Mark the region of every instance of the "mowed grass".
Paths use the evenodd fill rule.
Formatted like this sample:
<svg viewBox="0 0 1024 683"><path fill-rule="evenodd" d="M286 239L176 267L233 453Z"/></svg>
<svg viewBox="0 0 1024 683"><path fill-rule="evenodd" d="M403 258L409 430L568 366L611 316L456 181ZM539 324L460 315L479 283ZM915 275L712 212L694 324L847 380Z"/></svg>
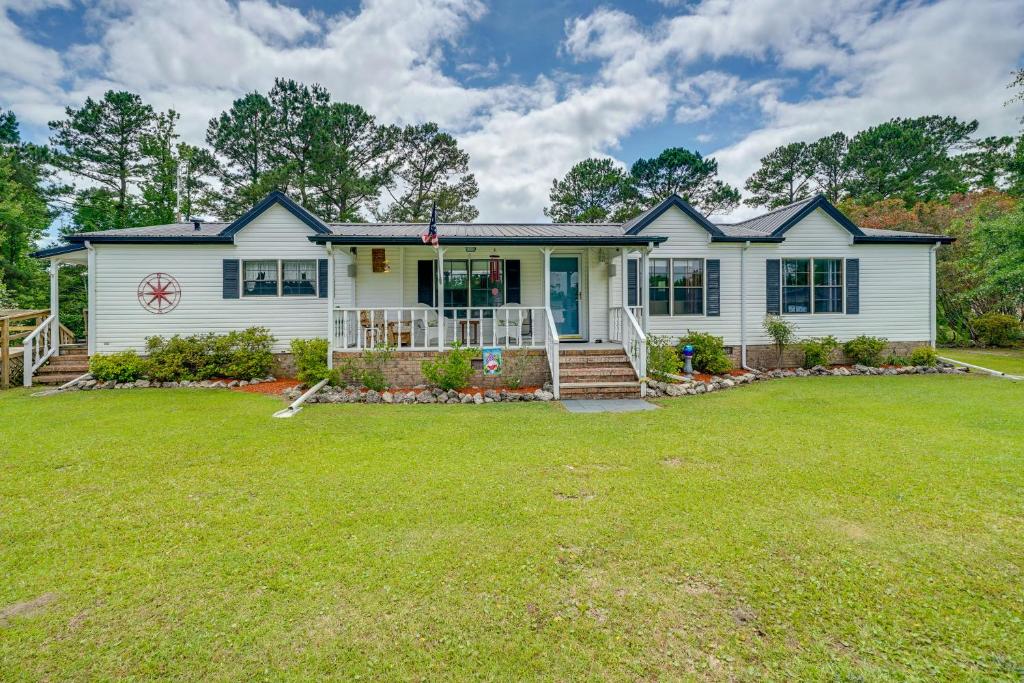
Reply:
<svg viewBox="0 0 1024 683"><path fill-rule="evenodd" d="M627 415L567 413L555 403L466 406L312 405L290 421L269 419L281 403L269 397L222 391L182 390L77 393L42 399L17 390L0 395L0 674L4 680L135 679L460 679L1021 680L1024 668L1024 386L988 377L902 376L790 379L699 397L664 400L662 410Z"/></svg>
<svg viewBox="0 0 1024 683"><path fill-rule="evenodd" d="M1005 373L1024 376L1024 349L973 349L943 348L938 350L939 354L952 359L977 365Z"/></svg>

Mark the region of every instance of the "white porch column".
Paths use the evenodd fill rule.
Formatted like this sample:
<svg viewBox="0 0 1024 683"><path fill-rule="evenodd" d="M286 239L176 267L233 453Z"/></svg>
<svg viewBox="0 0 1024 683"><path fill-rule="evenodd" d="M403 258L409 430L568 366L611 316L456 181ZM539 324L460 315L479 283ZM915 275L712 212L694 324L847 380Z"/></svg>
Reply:
<svg viewBox="0 0 1024 683"><path fill-rule="evenodd" d="M91 243L86 240L85 244L87 251L87 290L88 296L87 307L88 313L87 336L87 351L90 356L96 353L96 293L97 289L96 278L97 273L96 268L96 255L95 250Z"/></svg>
<svg viewBox="0 0 1024 683"><path fill-rule="evenodd" d="M628 256L625 246L620 249L620 262L621 306L628 309Z"/></svg>
<svg viewBox="0 0 1024 683"><path fill-rule="evenodd" d="M443 351L445 346L444 299L444 274L443 270L444 260L444 248L437 246L437 297L438 327L438 350Z"/></svg>
<svg viewBox="0 0 1024 683"><path fill-rule="evenodd" d="M652 248L646 247L641 252L641 262L640 266L641 275L639 283L649 283L649 254ZM642 296L643 315L642 328L645 334L648 332L648 328L650 315L649 306L649 296ZM646 286L645 288L640 291L646 291Z"/></svg>
<svg viewBox="0 0 1024 683"><path fill-rule="evenodd" d="M59 271L60 263L55 259L50 259L50 312L53 317L50 330L51 338L51 343L55 349L54 356L60 355L60 334L59 311Z"/></svg>
<svg viewBox="0 0 1024 683"><path fill-rule="evenodd" d="M550 310L550 260L552 249L550 248L542 248L543 268L542 266L543 275L544 297L544 305L546 309Z"/></svg>
<svg viewBox="0 0 1024 683"><path fill-rule="evenodd" d="M327 298L328 314L327 318L328 322L328 350L327 367L333 370L333 362L335 338L335 261L333 244L327 242L326 247L326 251L328 262L328 291Z"/></svg>

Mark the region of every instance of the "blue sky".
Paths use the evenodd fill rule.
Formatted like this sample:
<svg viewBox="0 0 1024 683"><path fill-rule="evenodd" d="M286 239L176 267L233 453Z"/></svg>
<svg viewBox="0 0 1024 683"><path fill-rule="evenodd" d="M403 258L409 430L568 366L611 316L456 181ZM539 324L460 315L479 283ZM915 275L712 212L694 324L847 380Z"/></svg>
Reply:
<svg viewBox="0 0 1024 683"><path fill-rule="evenodd" d="M596 4L574 0L487 2L479 0L370 0L359 2L240 0L17 0L0 0L0 107L17 112L27 138L44 141L47 121L60 115L63 108L110 88L134 90L159 109L174 108L182 114L181 133L189 142L200 143L208 120L246 91L267 89L276 75L325 84L337 99L358 102L384 121L404 123L431 119L455 133L469 152L481 189L482 220L540 220L551 180L588 155L609 156L626 165L670 146L684 146L718 158L723 178L739 186L756 167L758 159L778 144L843 130L850 133L892 117L939 113L980 120L983 134L1018 133L1020 108L1004 107L1010 73L1024 58L1024 4L1018 0L941 0L899 3L888 0L639 0Z"/></svg>

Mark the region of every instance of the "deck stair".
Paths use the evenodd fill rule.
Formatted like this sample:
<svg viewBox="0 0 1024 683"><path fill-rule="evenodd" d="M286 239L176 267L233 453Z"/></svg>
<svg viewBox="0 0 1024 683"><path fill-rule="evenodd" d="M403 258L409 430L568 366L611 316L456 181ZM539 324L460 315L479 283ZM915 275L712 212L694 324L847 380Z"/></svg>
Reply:
<svg viewBox="0 0 1024 683"><path fill-rule="evenodd" d="M88 372L89 362L88 354L85 343L79 344L62 344L60 348L60 354L53 357L37 370L33 378L33 382L44 385L59 385L74 379Z"/></svg>
<svg viewBox="0 0 1024 683"><path fill-rule="evenodd" d="M640 382L624 350L620 348L580 349L573 349L568 345L563 345L559 354L559 366L560 398L565 399L606 399L641 398Z"/></svg>

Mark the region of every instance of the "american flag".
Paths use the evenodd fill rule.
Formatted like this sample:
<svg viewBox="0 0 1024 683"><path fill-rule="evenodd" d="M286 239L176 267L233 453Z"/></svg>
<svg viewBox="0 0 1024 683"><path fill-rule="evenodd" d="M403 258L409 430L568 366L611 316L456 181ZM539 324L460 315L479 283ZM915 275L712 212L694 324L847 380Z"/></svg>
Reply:
<svg viewBox="0 0 1024 683"><path fill-rule="evenodd" d="M436 248L438 247L439 243L436 220L436 205L432 205L431 218L428 228L425 233L421 236L424 244L429 244Z"/></svg>

